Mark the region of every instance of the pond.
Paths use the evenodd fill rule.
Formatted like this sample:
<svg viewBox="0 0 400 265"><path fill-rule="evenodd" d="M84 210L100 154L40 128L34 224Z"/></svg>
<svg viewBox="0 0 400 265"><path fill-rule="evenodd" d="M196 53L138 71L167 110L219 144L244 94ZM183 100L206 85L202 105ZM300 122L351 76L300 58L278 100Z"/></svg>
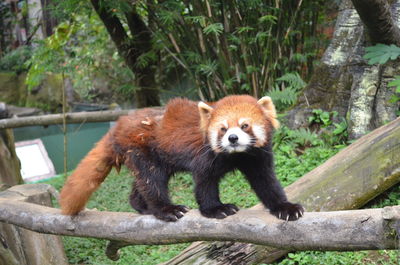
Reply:
<svg viewBox="0 0 400 265"><path fill-rule="evenodd" d="M97 123L71 124L67 124L67 165L68 171L73 170L84 156L92 149L94 145L109 129L113 122L99 122ZM62 125L52 125L48 126L33 126L14 129L15 142L32 140L37 139L41 139L47 151L48 155L54 166L56 173L59 174L63 173L64 169L64 164L63 160L64 152L64 138L62 129Z"/></svg>

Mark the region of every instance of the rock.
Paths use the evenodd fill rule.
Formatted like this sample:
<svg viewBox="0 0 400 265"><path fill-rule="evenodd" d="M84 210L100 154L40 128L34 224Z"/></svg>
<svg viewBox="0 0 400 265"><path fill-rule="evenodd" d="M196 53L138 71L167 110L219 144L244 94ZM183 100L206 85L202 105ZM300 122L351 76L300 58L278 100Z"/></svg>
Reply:
<svg viewBox="0 0 400 265"><path fill-rule="evenodd" d="M4 119L9 117L9 114L7 106L4 102L0 102L0 119Z"/></svg>

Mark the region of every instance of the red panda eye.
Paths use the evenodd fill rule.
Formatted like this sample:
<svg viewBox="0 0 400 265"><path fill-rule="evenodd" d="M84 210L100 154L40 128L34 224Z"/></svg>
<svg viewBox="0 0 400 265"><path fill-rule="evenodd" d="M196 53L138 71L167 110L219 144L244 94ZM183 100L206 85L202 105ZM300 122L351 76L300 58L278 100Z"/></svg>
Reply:
<svg viewBox="0 0 400 265"><path fill-rule="evenodd" d="M248 128L249 126L249 125L245 123L246 124L242 124L241 127L241 129L244 130Z"/></svg>
<svg viewBox="0 0 400 265"><path fill-rule="evenodd" d="M223 127L219 130L221 130L221 132L225 133L227 130L225 127Z"/></svg>

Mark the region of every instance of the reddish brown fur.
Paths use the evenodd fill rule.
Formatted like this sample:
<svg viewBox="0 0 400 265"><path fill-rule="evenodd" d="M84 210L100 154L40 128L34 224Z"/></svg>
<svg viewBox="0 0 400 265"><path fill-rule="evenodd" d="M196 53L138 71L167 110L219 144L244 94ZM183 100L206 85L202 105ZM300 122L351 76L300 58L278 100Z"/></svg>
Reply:
<svg viewBox="0 0 400 265"><path fill-rule="evenodd" d="M111 146L110 133L107 133L80 163L74 173L69 177L62 190L60 196L60 202L63 214L73 215L82 210L92 193L98 188L110 171L116 160L115 155Z"/></svg>
<svg viewBox="0 0 400 265"><path fill-rule="evenodd" d="M184 150L197 150L203 145L204 139L200 129L200 117L197 109L197 105L195 102L184 99L177 98L170 101L168 105L164 116L159 128L155 131L158 143L160 148L168 152L181 152ZM189 129L191 133L186 133ZM176 141L171 141L172 138Z"/></svg>
<svg viewBox="0 0 400 265"><path fill-rule="evenodd" d="M79 164L71 176L69 176L60 194L60 201L62 213L68 215L72 215L76 214L83 209L88 200L92 194L101 184L109 173L113 166L118 170L125 161L125 157L117 154L114 149L113 143L117 142L124 147L124 151L129 153L129 149L135 146L144 146L146 142L152 141L154 137L151 130L159 121L162 113L160 110L148 109L143 109L131 115L123 116L118 119L116 127L104 136ZM142 121L148 121L150 126L142 123Z"/></svg>

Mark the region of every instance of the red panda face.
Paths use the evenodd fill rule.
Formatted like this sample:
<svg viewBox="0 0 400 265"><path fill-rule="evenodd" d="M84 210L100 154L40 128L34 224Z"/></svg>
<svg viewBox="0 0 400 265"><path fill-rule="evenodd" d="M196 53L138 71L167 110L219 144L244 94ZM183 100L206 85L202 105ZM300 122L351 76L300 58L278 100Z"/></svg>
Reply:
<svg viewBox="0 0 400 265"><path fill-rule="evenodd" d="M199 103L199 108L201 120L201 127L203 131L207 136L211 147L215 152L225 152L229 153L244 152L251 147L261 147L267 144L268 133L279 125L276 116L274 105L269 97L264 97L258 101L252 97L243 95L241 96L232 96L226 97L215 103L212 107L202 102Z"/></svg>

